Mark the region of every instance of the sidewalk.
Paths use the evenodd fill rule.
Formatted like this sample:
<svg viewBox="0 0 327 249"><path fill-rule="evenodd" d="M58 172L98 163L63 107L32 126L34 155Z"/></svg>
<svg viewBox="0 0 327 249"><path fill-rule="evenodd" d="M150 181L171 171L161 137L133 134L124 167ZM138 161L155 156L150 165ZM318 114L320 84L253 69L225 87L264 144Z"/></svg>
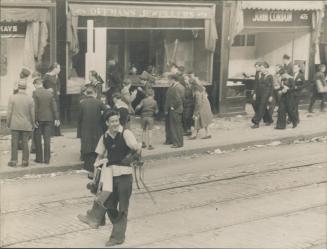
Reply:
<svg viewBox="0 0 327 249"><path fill-rule="evenodd" d="M144 149L142 153L145 160L150 159L156 159L174 156L189 155L196 153L201 153L217 149L224 150L241 148L249 146L267 144L273 141L289 142L304 137L311 137L327 135L327 113L319 113L310 114L305 111L300 111L301 122L297 128L292 129L290 124L286 130L275 130L274 125L270 126L261 125L259 129L250 129L252 112L250 107L247 111L248 115L222 118L215 118L210 130L213 138L206 140L199 139L195 140L189 140L185 136L183 148L174 149L169 146L163 144L165 139L164 126L163 122L155 124L155 128L153 134L153 142L154 150L150 150ZM76 131L72 130L66 130L63 137L54 137L51 142L52 150L51 161L49 165L41 164L37 164L33 161L36 155L31 154L30 159L30 166L26 168L19 167L15 168L8 167L7 164L10 158L10 136L0 136L0 179L17 177L29 174L37 174L71 170L74 169L81 169L83 162L80 161L80 140L76 138ZM135 118L131 128L136 135L139 141L141 141L140 119ZM19 165L21 162L21 156L19 153Z"/></svg>

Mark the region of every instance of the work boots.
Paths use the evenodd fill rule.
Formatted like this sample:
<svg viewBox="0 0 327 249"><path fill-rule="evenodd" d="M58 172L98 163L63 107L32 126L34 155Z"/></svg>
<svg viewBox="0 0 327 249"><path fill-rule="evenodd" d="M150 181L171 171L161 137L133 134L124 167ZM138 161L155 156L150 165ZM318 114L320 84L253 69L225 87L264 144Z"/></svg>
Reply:
<svg viewBox="0 0 327 249"><path fill-rule="evenodd" d="M105 218L106 208L100 203L96 201L94 201L93 206L91 210L88 210L86 215L77 215L78 219L84 223L88 224L91 228L96 229L100 226L104 225L105 223Z"/></svg>

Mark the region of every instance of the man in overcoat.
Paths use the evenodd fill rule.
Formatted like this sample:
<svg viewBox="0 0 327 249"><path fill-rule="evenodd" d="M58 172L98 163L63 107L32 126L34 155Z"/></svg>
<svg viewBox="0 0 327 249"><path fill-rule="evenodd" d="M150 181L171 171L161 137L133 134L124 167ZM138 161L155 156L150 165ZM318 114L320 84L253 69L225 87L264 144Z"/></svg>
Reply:
<svg viewBox="0 0 327 249"><path fill-rule="evenodd" d="M80 101L80 106L78 118L78 132L81 139L81 151L84 161L84 169L90 172L89 173L88 178L93 178L94 167L94 163L97 156L95 150L99 140L103 133L103 124L102 113L108 108L103 102L96 98L96 89L92 85L88 85L86 92L86 98Z"/></svg>
<svg viewBox="0 0 327 249"><path fill-rule="evenodd" d="M35 105L35 117L36 121L35 138L35 145L36 157L35 162L40 163L44 163L49 164L50 160L51 152L50 143L51 145L51 137L53 129L53 125L58 126L60 125L58 109L56 100L52 92L44 88L41 78L36 78L33 83L36 89L33 93L33 97ZM44 143L44 149L43 151L42 144L42 136Z"/></svg>

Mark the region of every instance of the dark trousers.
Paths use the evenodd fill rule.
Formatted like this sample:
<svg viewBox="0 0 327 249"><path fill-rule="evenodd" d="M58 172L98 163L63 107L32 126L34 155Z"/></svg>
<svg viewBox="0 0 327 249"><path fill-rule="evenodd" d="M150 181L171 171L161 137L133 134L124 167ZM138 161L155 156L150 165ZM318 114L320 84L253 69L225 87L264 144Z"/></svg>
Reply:
<svg viewBox="0 0 327 249"><path fill-rule="evenodd" d="M288 93L289 94L283 94L281 97L278 110L278 117L277 121L276 128L280 129L284 129L286 128L287 120L286 121L287 113L290 120L293 124L293 125L297 124L296 108L295 107L294 101L294 97L292 94Z"/></svg>
<svg viewBox="0 0 327 249"><path fill-rule="evenodd" d="M171 141L173 145L179 146L183 146L183 134L182 117L182 113L177 113L177 112L172 110L173 111L169 111L168 117L169 115L169 125L171 137Z"/></svg>
<svg viewBox="0 0 327 249"><path fill-rule="evenodd" d="M28 162L29 160L29 150L28 143L31 133L30 131L24 131L16 130L12 130L11 133L11 161L16 162L17 164L18 156L18 146L20 136L22 139L22 151L23 149L22 159L24 162Z"/></svg>
<svg viewBox="0 0 327 249"><path fill-rule="evenodd" d="M169 114L165 116L165 131L166 139L165 143L167 144L171 144L172 143L171 134L171 130L169 118Z"/></svg>
<svg viewBox="0 0 327 249"><path fill-rule="evenodd" d="M35 129L35 141L36 157L36 161L41 162L49 163L50 159L51 152L50 147L51 137L53 129L53 126L51 121L38 121L39 125L37 129ZM42 140L42 136L43 138L44 145L44 149L43 151Z"/></svg>
<svg viewBox="0 0 327 249"><path fill-rule="evenodd" d="M193 125L193 111L191 110L187 110L189 109L184 108L183 117L183 128L184 132L186 132L190 131L190 130Z"/></svg>
<svg viewBox="0 0 327 249"><path fill-rule="evenodd" d="M320 106L320 110L323 111L325 107L325 102L327 102L327 93L319 93L317 90L316 86L313 86L312 93L308 110L311 112L313 111L313 107L316 100L319 99L321 100Z"/></svg>
<svg viewBox="0 0 327 249"><path fill-rule="evenodd" d="M107 209L107 213L110 220L113 225L112 232L110 238L111 241L122 242L125 240L125 234L127 226L127 218L128 214L129 202L132 192L133 177L130 173L130 175L125 175L113 177L113 191L104 205Z"/></svg>
<svg viewBox="0 0 327 249"><path fill-rule="evenodd" d="M295 119L296 123L299 123L300 120L299 115L299 104L300 96L296 95L294 97L294 103Z"/></svg>
<svg viewBox="0 0 327 249"><path fill-rule="evenodd" d="M93 152L89 152L91 153L83 153L84 165L84 169L90 172L94 172L94 163L97 157L97 153Z"/></svg>
<svg viewBox="0 0 327 249"><path fill-rule="evenodd" d="M261 120L265 115L265 122L271 122L273 121L271 116L267 107L268 103L268 100L269 96L257 96L254 104L255 114L253 118L252 117L252 122L255 124L259 124Z"/></svg>

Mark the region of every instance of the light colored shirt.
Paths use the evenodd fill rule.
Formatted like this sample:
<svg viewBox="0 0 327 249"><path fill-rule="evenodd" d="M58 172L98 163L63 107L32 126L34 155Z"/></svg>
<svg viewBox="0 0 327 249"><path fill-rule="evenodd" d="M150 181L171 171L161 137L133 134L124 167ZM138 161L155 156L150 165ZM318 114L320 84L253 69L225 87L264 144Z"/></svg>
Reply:
<svg viewBox="0 0 327 249"><path fill-rule="evenodd" d="M127 146L131 149L136 150L139 146L139 145L134 135L130 130L126 129L125 128L123 135L125 141ZM111 165L113 172L113 176L117 176L129 174L132 174L132 168L128 166L123 166ZM101 136L95 151L99 156L101 158L102 158L106 157L108 152L107 151L104 144L103 140L103 136ZM111 136L112 138L116 138L107 130L105 134ZM123 127L119 125L119 133L123 132Z"/></svg>

